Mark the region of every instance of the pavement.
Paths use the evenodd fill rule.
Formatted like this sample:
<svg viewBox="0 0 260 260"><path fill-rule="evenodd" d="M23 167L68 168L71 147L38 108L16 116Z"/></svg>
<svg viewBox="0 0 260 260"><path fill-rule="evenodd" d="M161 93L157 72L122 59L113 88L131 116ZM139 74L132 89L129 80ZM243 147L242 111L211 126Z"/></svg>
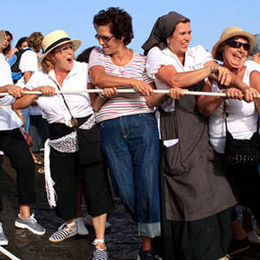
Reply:
<svg viewBox="0 0 260 260"><path fill-rule="evenodd" d="M19 259L24 260L82 260L91 260L92 256L94 235L93 227L88 226L90 234L87 236L76 236L59 243L52 243L48 241L49 236L62 224L62 220L57 217L54 210L50 208L46 200L44 184L44 175L37 172L38 166L36 168L36 180L37 203L33 210L39 223L46 228L46 234L42 236L37 236L26 230L16 228L14 224L18 211L16 184L16 175L10 164L9 160L4 155L2 163L3 172L0 178L0 187L3 205L3 209L0 213L0 218L3 223L5 233L9 240L9 245L4 248L13 254ZM135 260L140 246L140 239L137 234L137 229L136 225L124 208L119 199L115 196L114 200L115 204L115 209L109 216L110 228L106 230L106 243L110 260ZM260 260L260 246L252 245L250 249L245 252L233 256L232 260ZM10 259L0 252L0 260Z"/></svg>

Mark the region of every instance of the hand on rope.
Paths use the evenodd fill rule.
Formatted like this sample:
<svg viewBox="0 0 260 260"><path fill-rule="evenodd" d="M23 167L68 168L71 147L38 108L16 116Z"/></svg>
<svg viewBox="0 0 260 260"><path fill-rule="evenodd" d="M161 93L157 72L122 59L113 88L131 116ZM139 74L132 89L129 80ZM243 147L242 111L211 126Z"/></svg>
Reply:
<svg viewBox="0 0 260 260"><path fill-rule="evenodd" d="M151 96L153 92L153 88L148 84L144 82L141 80L132 79L131 86L139 93L144 96Z"/></svg>
<svg viewBox="0 0 260 260"><path fill-rule="evenodd" d="M244 100L249 103L255 100L256 99L260 98L260 95L257 90L251 87L247 88L244 92Z"/></svg>
<svg viewBox="0 0 260 260"><path fill-rule="evenodd" d="M13 85L8 85L7 88L8 94L16 98L18 98L22 97L25 93L25 91L20 87Z"/></svg>
<svg viewBox="0 0 260 260"><path fill-rule="evenodd" d="M47 96L51 97L49 96L53 96L57 94L56 91L57 90L53 87L49 86L43 86L36 88L33 90L42 92L43 95Z"/></svg>
<svg viewBox="0 0 260 260"><path fill-rule="evenodd" d="M176 100L178 100L185 95L183 94L188 91L188 90L180 88L171 88L169 91L168 95L172 98Z"/></svg>
<svg viewBox="0 0 260 260"><path fill-rule="evenodd" d="M236 88L228 88L224 90L224 93L226 93L228 99L229 98L243 100L243 92L240 90Z"/></svg>
<svg viewBox="0 0 260 260"><path fill-rule="evenodd" d="M112 97L118 94L119 93L117 89L113 87L111 88L104 88L103 91L98 95L102 98L107 98Z"/></svg>

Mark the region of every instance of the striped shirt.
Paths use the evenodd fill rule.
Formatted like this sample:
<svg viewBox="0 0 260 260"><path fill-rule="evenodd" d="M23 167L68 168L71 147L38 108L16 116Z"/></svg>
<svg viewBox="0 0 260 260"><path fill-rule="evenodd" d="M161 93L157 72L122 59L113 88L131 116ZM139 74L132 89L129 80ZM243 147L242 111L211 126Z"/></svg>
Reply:
<svg viewBox="0 0 260 260"><path fill-rule="evenodd" d="M110 56L104 54L103 50L99 48L95 48L91 53L89 63L89 68L96 66L100 66L104 67L106 74L121 77L132 78L142 80L148 84L154 81L147 76L145 66L146 60L145 56L138 53L134 52L133 56L130 62L126 65L122 66L118 66L112 63ZM112 119L123 116L138 114L143 113L149 113L154 112L153 108L148 107L146 103L145 97L138 94L119 94L116 96L111 98L101 107L100 111L96 114L96 118L97 122ZM131 86L128 87L131 88Z"/></svg>

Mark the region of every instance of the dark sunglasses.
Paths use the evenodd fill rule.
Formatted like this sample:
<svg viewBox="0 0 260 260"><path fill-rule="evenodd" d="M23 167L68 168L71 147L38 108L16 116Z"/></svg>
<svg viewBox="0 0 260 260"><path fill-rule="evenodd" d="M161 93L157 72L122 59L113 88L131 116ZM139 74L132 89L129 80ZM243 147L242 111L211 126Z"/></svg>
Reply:
<svg viewBox="0 0 260 260"><path fill-rule="evenodd" d="M247 51L250 49L250 44L248 43L244 43L234 40L231 41L227 43L230 47L235 48L241 48L239 47L243 46L243 48L246 52Z"/></svg>
<svg viewBox="0 0 260 260"><path fill-rule="evenodd" d="M101 36L97 34L96 33L95 37L99 42L101 38L102 40L102 41L106 43L110 41L114 36L115 35L109 36L111 37L105 36Z"/></svg>

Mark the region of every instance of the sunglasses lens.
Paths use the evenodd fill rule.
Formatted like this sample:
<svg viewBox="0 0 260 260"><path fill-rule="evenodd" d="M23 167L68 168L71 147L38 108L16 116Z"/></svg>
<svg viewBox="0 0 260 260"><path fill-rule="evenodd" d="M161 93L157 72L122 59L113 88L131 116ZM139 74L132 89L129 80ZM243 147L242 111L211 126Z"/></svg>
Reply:
<svg viewBox="0 0 260 260"><path fill-rule="evenodd" d="M242 43L238 41L230 41L228 45L233 48L239 48L242 46L244 47L242 48L246 51L250 49L250 44L246 43Z"/></svg>

